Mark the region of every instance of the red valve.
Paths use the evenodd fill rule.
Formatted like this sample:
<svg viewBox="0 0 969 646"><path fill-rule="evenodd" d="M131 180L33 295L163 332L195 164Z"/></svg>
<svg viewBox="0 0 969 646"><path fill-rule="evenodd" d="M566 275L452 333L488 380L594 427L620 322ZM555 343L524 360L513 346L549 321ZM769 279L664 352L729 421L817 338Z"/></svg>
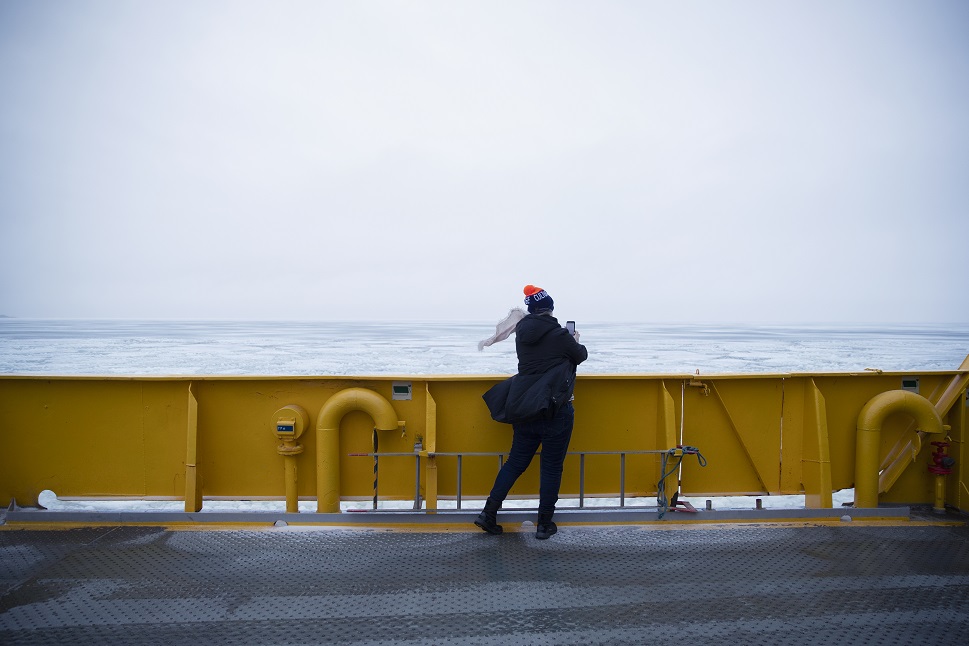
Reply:
<svg viewBox="0 0 969 646"><path fill-rule="evenodd" d="M946 453L950 442L938 441L930 443L938 448L931 454L931 462L928 467L929 472L938 475L945 475L950 474L955 463L954 459Z"/></svg>

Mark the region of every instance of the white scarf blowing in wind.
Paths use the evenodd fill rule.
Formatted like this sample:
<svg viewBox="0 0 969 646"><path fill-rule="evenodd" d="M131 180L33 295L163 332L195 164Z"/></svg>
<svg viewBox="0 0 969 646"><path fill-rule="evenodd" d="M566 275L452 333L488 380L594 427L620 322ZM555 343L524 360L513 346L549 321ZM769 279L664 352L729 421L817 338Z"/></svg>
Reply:
<svg viewBox="0 0 969 646"><path fill-rule="evenodd" d="M520 308L512 308L506 317L497 323L496 327L495 334L485 339L478 342L478 350L481 351L485 347L504 340L508 338L515 330L518 323L526 316L526 312Z"/></svg>

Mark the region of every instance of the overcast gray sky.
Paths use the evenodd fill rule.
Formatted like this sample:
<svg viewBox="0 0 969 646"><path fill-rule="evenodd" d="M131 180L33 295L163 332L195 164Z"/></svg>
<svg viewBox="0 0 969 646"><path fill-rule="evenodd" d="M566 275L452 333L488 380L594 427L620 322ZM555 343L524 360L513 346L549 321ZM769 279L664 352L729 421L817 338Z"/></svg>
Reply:
<svg viewBox="0 0 969 646"><path fill-rule="evenodd" d="M961 0L786 2L392 2L0 0L0 314L23 317L447 320L493 321L521 302L524 283L540 284L556 299L558 317L588 321L705 322L968 322L969 161L969 3Z"/></svg>

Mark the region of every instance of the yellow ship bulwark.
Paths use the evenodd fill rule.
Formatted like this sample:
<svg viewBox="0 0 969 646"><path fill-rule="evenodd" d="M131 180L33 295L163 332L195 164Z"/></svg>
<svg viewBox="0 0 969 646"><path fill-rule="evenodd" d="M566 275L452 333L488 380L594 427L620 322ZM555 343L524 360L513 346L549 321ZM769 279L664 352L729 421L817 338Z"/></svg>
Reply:
<svg viewBox="0 0 969 646"><path fill-rule="evenodd" d="M481 397L501 376L113 378L8 376L0 380L0 499L21 507L36 506L39 493L48 489L63 497L115 497L184 500L186 512L201 511L206 499L287 499L287 512L296 512L296 499L317 500L317 512L339 512L341 499L417 500L424 513L435 513L442 501L485 498L511 437L511 427L492 421ZM575 427L562 485L562 497L660 496L661 504L689 496L804 494L806 508L831 508L834 491L855 488L855 507L872 508L896 502L969 511L966 428L969 357L958 370L915 374L874 372L765 375L579 376L575 392ZM512 496L537 496L537 465L532 466L512 491ZM670 456L684 456L677 473L663 472ZM694 447L702 453L706 467L679 448Z"/></svg>

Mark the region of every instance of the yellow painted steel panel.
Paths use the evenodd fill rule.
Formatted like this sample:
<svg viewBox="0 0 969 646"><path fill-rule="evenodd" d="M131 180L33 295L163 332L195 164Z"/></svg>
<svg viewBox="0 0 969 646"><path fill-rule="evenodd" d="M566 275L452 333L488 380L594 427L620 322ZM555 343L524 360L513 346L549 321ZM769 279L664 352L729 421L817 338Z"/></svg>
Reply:
<svg viewBox="0 0 969 646"><path fill-rule="evenodd" d="M492 421L480 396L503 377L444 376L418 377L399 376L358 378L0 378L0 499L33 505L39 492L49 488L61 496L184 497L186 489L190 383L197 399L197 480L202 496L240 498L285 498L285 459L295 461L299 497L316 498L316 434L305 431L298 440L305 450L289 459L278 454L273 414L286 404L300 405L314 421L329 398L348 388L365 388L388 400L405 429L378 431L379 452L408 454L380 457L379 498L411 501L415 494L414 442L419 434L425 441L424 450L435 450L436 482L428 488L428 458L421 460L423 493L449 499L458 495L458 458L449 453L463 453L460 495L464 498L485 498L498 471L498 456L471 454L508 452L512 427ZM683 460L681 483L683 495L814 493L853 487L856 420L864 404L879 393L898 389L907 372L850 374L710 376L579 376L575 392L576 422L562 485L562 496L580 495L579 453L585 452L584 495L594 496L655 495L661 470L658 453L679 442L698 447L709 462L704 469L692 455ZM372 453L373 421L365 412L351 411L339 423L339 494L343 499L373 497L373 458L348 455ZM881 502L932 503L935 485L926 468L932 448L928 441ZM965 508L965 396L960 394L946 416L957 464L945 487L947 503ZM897 414L885 420L879 450L882 458L913 433L911 419ZM957 372L918 374L921 392L930 395L946 388ZM538 489L538 460L512 489L512 495L535 497ZM393 381L411 382L411 399L393 399ZM620 483L620 456L594 453L627 451L624 484Z"/></svg>
<svg viewBox="0 0 969 646"><path fill-rule="evenodd" d="M51 379L24 381L3 381L0 393L0 431L3 437L0 452L5 454L3 495L35 501L37 493L49 488L65 496L96 495L170 496L175 494L184 461L185 385L171 382L109 381Z"/></svg>

